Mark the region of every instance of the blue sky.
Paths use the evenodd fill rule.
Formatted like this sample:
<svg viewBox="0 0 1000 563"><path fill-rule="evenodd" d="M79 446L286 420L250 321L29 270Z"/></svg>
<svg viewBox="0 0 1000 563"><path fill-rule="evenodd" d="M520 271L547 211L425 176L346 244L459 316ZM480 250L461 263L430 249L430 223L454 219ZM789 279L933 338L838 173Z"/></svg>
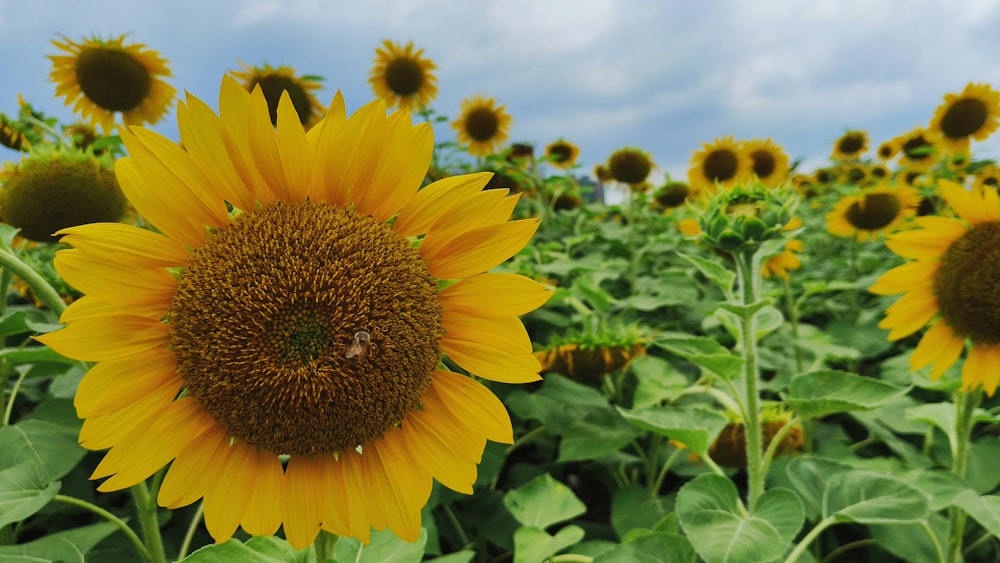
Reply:
<svg viewBox="0 0 1000 563"><path fill-rule="evenodd" d="M215 106L221 76L240 64L291 65L301 72L325 76L324 104L341 88L350 112L374 97L366 78L381 39L411 40L436 62L440 93L432 108L455 119L462 99L479 92L496 98L514 118L511 140L533 142L539 150L561 136L581 147L580 173L588 173L614 150L628 145L649 151L662 173L684 178L692 152L718 136L771 137L808 171L824 163L833 141L848 127L870 131L874 144L928 122L945 93L961 91L970 80L1000 86L1000 2L993 0L706 0L698 3L661 0L422 0L369 0L360 3L325 0L218 0L157 2L138 0L0 0L0 51L3 55L0 111L16 113L18 92L44 112L69 120L70 113L55 96L47 56L57 52L48 42L61 33L74 40L96 32L105 36L126 33L169 59L174 76L169 82ZM1000 157L1000 134L973 147L977 157ZM173 113L155 129L176 139ZM437 128L437 139L454 139L448 126Z"/></svg>

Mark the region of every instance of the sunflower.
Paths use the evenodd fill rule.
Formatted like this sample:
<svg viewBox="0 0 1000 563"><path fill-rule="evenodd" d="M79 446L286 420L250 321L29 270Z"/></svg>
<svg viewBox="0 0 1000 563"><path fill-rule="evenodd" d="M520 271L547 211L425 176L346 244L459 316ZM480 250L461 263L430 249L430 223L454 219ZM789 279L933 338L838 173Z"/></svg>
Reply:
<svg viewBox="0 0 1000 563"><path fill-rule="evenodd" d="M593 174L597 181L601 183L605 183L612 180L609 169L606 164L596 164L593 170Z"/></svg>
<svg viewBox="0 0 1000 563"><path fill-rule="evenodd" d="M836 179L835 170L832 168L818 168L813 173L813 178L817 184L822 185L833 183Z"/></svg>
<svg viewBox="0 0 1000 563"><path fill-rule="evenodd" d="M1000 118L1000 92L995 91L987 84L969 83L960 94L949 93L944 96L944 102L939 106L931 120L928 130L940 147L947 151L968 153L970 140L983 141L997 129Z"/></svg>
<svg viewBox="0 0 1000 563"><path fill-rule="evenodd" d="M651 158L646 152L636 148L624 147L611 154L606 166L611 179L621 183L634 185L643 183L651 172L653 165Z"/></svg>
<svg viewBox="0 0 1000 563"><path fill-rule="evenodd" d="M916 128L899 137L901 157L899 165L914 170L927 170L937 162L939 155L932 138L924 128Z"/></svg>
<svg viewBox="0 0 1000 563"><path fill-rule="evenodd" d="M1000 187L1000 167L993 165L988 165L976 171L974 178L974 187L979 190L990 189L997 191Z"/></svg>
<svg viewBox="0 0 1000 563"><path fill-rule="evenodd" d="M883 142L877 147L876 154L879 159L885 161L892 159L899 153L901 141L899 138L894 138Z"/></svg>
<svg viewBox="0 0 1000 563"><path fill-rule="evenodd" d="M804 250L804 241L797 239L787 239L785 245L785 250L781 253L772 257L763 264L761 268L762 277L768 278L773 275L785 280L790 280L788 270L794 270L801 267L801 263L796 253L801 254Z"/></svg>
<svg viewBox="0 0 1000 563"><path fill-rule="evenodd" d="M836 161L841 161L854 159L858 158L868 150L869 135L866 131L858 130L849 130L835 141L831 158Z"/></svg>
<svg viewBox="0 0 1000 563"><path fill-rule="evenodd" d="M893 231L909 218L914 216L921 198L913 187L905 186L898 186L883 181L871 189L862 189L854 195L843 197L827 215L827 228L830 233L842 237L852 237L861 242L876 238L882 233Z"/></svg>
<svg viewBox="0 0 1000 563"><path fill-rule="evenodd" d="M407 42L405 47L390 40L383 40L382 47L376 48L376 55L369 79L376 96L385 100L388 108L411 109L421 110L429 105L437 95L436 78L432 71L437 67L432 60L422 57L424 49L415 49L412 41Z"/></svg>
<svg viewBox="0 0 1000 563"><path fill-rule="evenodd" d="M24 134L16 121L12 120L5 115L0 114L0 144L10 149L17 151L27 151L31 144L25 133Z"/></svg>
<svg viewBox="0 0 1000 563"><path fill-rule="evenodd" d="M739 143L735 142L732 136L713 139L713 143L704 143L700 151L696 151L692 156L688 176L689 183L693 189L706 191L710 193L714 192L718 185L729 188L742 181L752 172L753 164L752 158L744 151Z"/></svg>
<svg viewBox="0 0 1000 563"><path fill-rule="evenodd" d="M456 130L457 139L460 144L467 145L469 153L474 156L487 156L493 153L507 140L512 119L505 111L505 106L496 106L495 98L489 98L479 95L464 99L461 105L461 116L452 123L452 128Z"/></svg>
<svg viewBox="0 0 1000 563"><path fill-rule="evenodd" d="M545 153L549 163L557 168L566 169L572 168L575 164L580 152L579 148L575 145L562 139L560 139L546 146Z"/></svg>
<svg viewBox="0 0 1000 563"><path fill-rule="evenodd" d="M161 79L172 75L167 63L156 51L146 49L144 44L124 44L125 34L105 41L96 35L76 43L64 36L62 41L53 40L52 44L67 54L47 56L54 64L49 79L56 83L56 95L65 97L67 105L73 104L73 110L95 126L99 125L107 133L113 129L115 114L120 112L125 125L155 124L162 119L172 104L177 91Z"/></svg>
<svg viewBox="0 0 1000 563"><path fill-rule="evenodd" d="M641 343L629 344L609 344L597 345L574 343L568 343L535 353L536 358L540 361L543 372L555 372L574 379L583 380L598 379L607 374L626 369L633 359L645 355L645 348Z"/></svg>
<svg viewBox="0 0 1000 563"><path fill-rule="evenodd" d="M983 190L970 192L954 182L942 179L939 183L940 192L949 207L955 211L957 218L933 216L919 217L915 221L919 228L898 233L887 239L887 246L898 255L910 261L885 273L869 290L880 295L904 294L897 302L888 308L880 327L891 331L888 338L894 341L912 334L925 326L930 326L911 355L910 365L914 370L932 365L931 378L936 379L952 366L966 347L966 341L972 342L962 369L962 389L971 390L981 385L991 397L1000 381L1000 303L997 299L996 280L1000 264L1000 199L995 191Z"/></svg>
<svg viewBox="0 0 1000 563"><path fill-rule="evenodd" d="M665 212L680 206L690 199L697 199L701 194L693 193L688 184L679 181L670 181L665 184L653 192L652 197L652 204L654 208L660 211Z"/></svg>
<svg viewBox="0 0 1000 563"><path fill-rule="evenodd" d="M743 151L750 156L752 163L752 170L762 184L769 187L774 187L783 183L787 180L790 168L789 159L783 148L769 139L756 139L744 142Z"/></svg>
<svg viewBox="0 0 1000 563"><path fill-rule="evenodd" d="M299 76L292 66L273 67L267 63L262 66L250 66L242 63L243 71L230 71L231 75L241 81L245 89L250 92L259 86L266 100L272 125L276 125L278 104L283 92L288 92L301 124L308 128L324 115L325 109L315 96L314 91L322 87L319 77L308 75Z"/></svg>
<svg viewBox="0 0 1000 563"><path fill-rule="evenodd" d="M116 163L120 184L138 211L163 234L119 224L93 224L62 230L62 242L74 247L58 254L55 266L63 278L84 293L60 318L66 327L38 338L64 356L97 363L82 380L75 400L84 447L109 450L92 475L104 492L138 484L169 463L157 502L173 509L203 499L206 525L214 540L226 541L239 526L252 535L272 535L280 525L292 546L304 548L323 530L368 541L371 528L388 529L409 542L417 539L433 479L458 492L471 493L485 441L512 442L511 422L502 404L483 384L443 367L442 354L475 376L511 384L538 380L539 365L519 316L538 307L550 296L545 287L518 274L484 273L524 248L538 226L537 219L509 221L518 198L499 190L482 191L490 174L457 175L419 189L434 149L431 124L413 125L406 111L386 115L385 101L375 100L347 118L342 96L336 95L327 115L307 133L288 94L279 100L277 128L271 125L267 100L259 88L249 93L229 76L223 78L218 115L192 94L178 108L178 124L183 148L154 132L136 127L121 133L130 156Z"/></svg>

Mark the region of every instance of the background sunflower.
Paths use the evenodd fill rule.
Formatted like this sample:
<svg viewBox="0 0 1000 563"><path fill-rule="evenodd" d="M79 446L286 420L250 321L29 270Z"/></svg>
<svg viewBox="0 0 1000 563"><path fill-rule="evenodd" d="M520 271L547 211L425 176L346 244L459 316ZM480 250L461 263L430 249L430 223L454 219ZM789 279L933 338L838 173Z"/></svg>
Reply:
<svg viewBox="0 0 1000 563"><path fill-rule="evenodd" d="M461 112L459 118L452 122L452 127L456 132L458 143L466 146L470 154L474 156L486 156L495 153L507 141L512 120L511 116L507 114L505 106L497 106L495 98L490 98L480 95L476 95L464 100L461 105Z"/></svg>
<svg viewBox="0 0 1000 563"><path fill-rule="evenodd" d="M373 67L370 73L369 81L376 95L386 101L387 107L407 110L411 109L419 111L429 106L437 95L436 77L433 72L437 66L431 59L423 57L424 49L415 49L412 40L403 46L390 40L383 40L381 47L377 48Z"/></svg>

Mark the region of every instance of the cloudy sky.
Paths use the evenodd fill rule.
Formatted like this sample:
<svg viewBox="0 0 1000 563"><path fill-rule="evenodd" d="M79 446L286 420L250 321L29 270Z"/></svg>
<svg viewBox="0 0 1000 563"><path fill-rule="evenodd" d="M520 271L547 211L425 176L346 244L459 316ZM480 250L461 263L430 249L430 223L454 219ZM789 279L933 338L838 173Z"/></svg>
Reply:
<svg viewBox="0 0 1000 563"><path fill-rule="evenodd" d="M291 65L302 73L325 76L324 104L341 88L351 111L374 97L366 78L381 39L411 40L436 62L440 93L432 108L455 119L462 99L478 92L497 98L514 118L511 140L532 142L539 148L561 136L581 147L581 173L588 173L618 147L633 146L649 151L663 173L684 179L691 153L717 136L770 137L809 170L823 164L833 142L846 128L869 130L874 144L928 122L945 93L961 91L970 80L1000 86L1000 1L987 0L705 0L697 3L668 0L367 0L363 3L328 0L178 0L157 2L141 0L0 0L0 111L16 113L18 92L44 112L69 120L69 111L55 97L47 55L57 52L48 42L62 33L70 38L127 33L170 60L174 85L216 105L221 75L242 63ZM1000 134L974 147L978 157L1000 157ZM155 128L176 139L173 115ZM437 129L438 140L454 138L446 125Z"/></svg>

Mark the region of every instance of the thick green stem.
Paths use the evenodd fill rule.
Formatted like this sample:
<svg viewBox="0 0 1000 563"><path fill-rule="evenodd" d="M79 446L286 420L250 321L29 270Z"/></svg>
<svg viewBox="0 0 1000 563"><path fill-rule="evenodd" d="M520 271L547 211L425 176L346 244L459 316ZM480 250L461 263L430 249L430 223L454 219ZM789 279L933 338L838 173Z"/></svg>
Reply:
<svg viewBox="0 0 1000 563"><path fill-rule="evenodd" d="M968 453L974 421L975 411L981 399L981 391L978 387L976 390L966 392L962 391L957 392L955 397L956 415L954 441L951 445L953 459L952 464L952 472L961 479L965 477L967 469ZM967 519L967 514L958 507L952 507L949 511L949 544L947 561L954 563L962 561L962 548L965 524Z"/></svg>
<svg viewBox="0 0 1000 563"><path fill-rule="evenodd" d="M808 532L806 536L802 538L785 559L785 563L793 563L797 561L806 550L811 543L827 528L835 523L834 516L827 516Z"/></svg>
<svg viewBox="0 0 1000 563"><path fill-rule="evenodd" d="M58 292L37 272L22 261L12 252L6 249L0 249L0 267L7 269L27 283L33 295L57 315L61 315L66 306Z"/></svg>
<svg viewBox="0 0 1000 563"><path fill-rule="evenodd" d="M740 308L741 336L744 359L744 370L743 374L745 389L743 403L748 482L748 505L752 510L758 498L764 493L763 440L760 416L759 381L759 370L757 360L756 323L755 311L751 306L757 303L759 292L759 272L752 252L742 252L735 255L738 272Z"/></svg>
<svg viewBox="0 0 1000 563"><path fill-rule="evenodd" d="M128 524L118 517L102 508L88 502L65 495L58 494L52 499L61 502L82 508L94 513L104 518L119 528L134 545L141 556L148 561L152 560L149 552L141 540Z"/></svg>
<svg viewBox="0 0 1000 563"><path fill-rule="evenodd" d="M157 515L157 506L145 482L141 482L129 488L134 502L149 555L149 560L153 563L166 563L166 557Z"/></svg>

